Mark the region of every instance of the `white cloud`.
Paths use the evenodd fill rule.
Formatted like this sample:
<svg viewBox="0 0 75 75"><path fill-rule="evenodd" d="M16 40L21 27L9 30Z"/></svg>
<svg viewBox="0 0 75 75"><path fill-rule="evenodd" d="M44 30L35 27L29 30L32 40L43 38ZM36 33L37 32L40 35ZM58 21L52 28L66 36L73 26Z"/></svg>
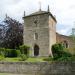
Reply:
<svg viewBox="0 0 75 75"><path fill-rule="evenodd" d="M39 7L39 1L41 1L41 6L42 10L47 10L48 3L50 6L50 11L54 14L52 15L56 15L57 21L58 22L57 25L58 25L57 28L59 30L56 30L63 34L67 34L68 31L72 29L70 28L72 28L74 23L73 23L75 20L75 0L3 0L1 1L0 2L0 20L2 20L5 16L6 13L11 17L16 19L20 21L21 22L22 22L22 18L24 10L26 11L26 15L27 15L33 12L38 11ZM60 30L60 26L62 26L61 28Z"/></svg>

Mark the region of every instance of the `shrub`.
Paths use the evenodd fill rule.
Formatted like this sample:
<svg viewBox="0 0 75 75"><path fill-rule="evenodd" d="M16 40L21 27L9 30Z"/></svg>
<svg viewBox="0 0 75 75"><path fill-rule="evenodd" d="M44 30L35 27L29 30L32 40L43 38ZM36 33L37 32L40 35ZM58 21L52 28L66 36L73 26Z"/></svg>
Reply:
<svg viewBox="0 0 75 75"><path fill-rule="evenodd" d="M73 55L71 56L64 56L60 58L56 59L59 61L75 61L75 56Z"/></svg>
<svg viewBox="0 0 75 75"><path fill-rule="evenodd" d="M27 60L27 55L23 54L21 54L20 57L21 58L20 61L24 61Z"/></svg>
<svg viewBox="0 0 75 75"><path fill-rule="evenodd" d="M54 44L52 47L53 59L54 60L55 60L68 61L72 59L72 57L71 53L67 52L65 52L63 46L60 44Z"/></svg>
<svg viewBox="0 0 75 75"><path fill-rule="evenodd" d="M23 45L19 47L22 54L28 55L29 53L29 48L31 47L24 45Z"/></svg>
<svg viewBox="0 0 75 75"><path fill-rule="evenodd" d="M20 50L16 50L16 57L20 57L21 53Z"/></svg>
<svg viewBox="0 0 75 75"><path fill-rule="evenodd" d="M63 48L62 44L56 44L52 45L52 51L54 59L56 59L62 56Z"/></svg>
<svg viewBox="0 0 75 75"><path fill-rule="evenodd" d="M55 44L53 45L52 46L52 52L55 53L59 51L62 51L63 49L63 48L62 44Z"/></svg>
<svg viewBox="0 0 75 75"><path fill-rule="evenodd" d="M0 48L0 55L4 56L5 57L17 57L21 55L21 54L20 50L12 49L10 49Z"/></svg>
<svg viewBox="0 0 75 75"><path fill-rule="evenodd" d="M73 55L75 55L75 48L65 48L64 51L72 54Z"/></svg>
<svg viewBox="0 0 75 75"><path fill-rule="evenodd" d="M0 61L4 59L4 56L2 55L0 55Z"/></svg>
<svg viewBox="0 0 75 75"><path fill-rule="evenodd" d="M0 55L5 56L5 48L0 48Z"/></svg>
<svg viewBox="0 0 75 75"><path fill-rule="evenodd" d="M5 57L17 57L21 54L20 50L10 49L6 49L5 53Z"/></svg>

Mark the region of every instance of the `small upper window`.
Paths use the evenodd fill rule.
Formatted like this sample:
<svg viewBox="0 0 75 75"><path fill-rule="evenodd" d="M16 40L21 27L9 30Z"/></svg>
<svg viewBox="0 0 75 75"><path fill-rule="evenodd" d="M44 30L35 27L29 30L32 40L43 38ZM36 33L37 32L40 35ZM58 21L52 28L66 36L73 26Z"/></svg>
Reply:
<svg viewBox="0 0 75 75"><path fill-rule="evenodd" d="M36 26L37 28L37 20L35 20L34 23Z"/></svg>
<svg viewBox="0 0 75 75"><path fill-rule="evenodd" d="M34 40L37 40L38 38L38 34L36 32L34 35Z"/></svg>

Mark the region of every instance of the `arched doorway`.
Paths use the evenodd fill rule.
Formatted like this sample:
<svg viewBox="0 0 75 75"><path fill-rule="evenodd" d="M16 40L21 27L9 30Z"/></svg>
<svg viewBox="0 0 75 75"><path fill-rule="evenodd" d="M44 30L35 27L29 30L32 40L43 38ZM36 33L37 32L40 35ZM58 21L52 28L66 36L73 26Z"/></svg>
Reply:
<svg viewBox="0 0 75 75"><path fill-rule="evenodd" d="M38 56L39 54L39 46L38 45L34 45L34 56Z"/></svg>

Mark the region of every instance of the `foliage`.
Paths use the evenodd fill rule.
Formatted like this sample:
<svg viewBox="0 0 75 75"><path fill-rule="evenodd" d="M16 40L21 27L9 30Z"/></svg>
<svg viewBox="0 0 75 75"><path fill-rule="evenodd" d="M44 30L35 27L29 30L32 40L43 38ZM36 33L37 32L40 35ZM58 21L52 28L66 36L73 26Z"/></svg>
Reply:
<svg viewBox="0 0 75 75"><path fill-rule="evenodd" d="M20 56L21 52L20 54L20 50L8 49L6 49L5 55L6 53L5 57L16 57Z"/></svg>
<svg viewBox="0 0 75 75"><path fill-rule="evenodd" d="M71 40L72 39L74 42L75 40L75 34L74 36L73 34L69 36Z"/></svg>
<svg viewBox="0 0 75 75"><path fill-rule="evenodd" d="M8 48L15 49L21 45L22 45L23 41L23 28L22 24L15 20L7 16L4 21L5 25L4 29L5 28L7 28L3 30L4 32L3 40L2 47Z"/></svg>
<svg viewBox="0 0 75 75"><path fill-rule="evenodd" d="M5 48L0 48L0 55L5 56Z"/></svg>
<svg viewBox="0 0 75 75"><path fill-rule="evenodd" d="M69 53L64 51L64 49L62 45L60 44L54 44L52 47L53 56L53 60L61 60L61 61L65 60L63 61L67 60L67 61L73 56Z"/></svg>
<svg viewBox="0 0 75 75"><path fill-rule="evenodd" d="M6 57L16 57L20 56L21 53L20 50L10 49L0 48L0 55L2 55Z"/></svg>
<svg viewBox="0 0 75 75"><path fill-rule="evenodd" d="M64 51L68 53L72 53L70 54L75 55L75 48L64 48Z"/></svg>
<svg viewBox="0 0 75 75"><path fill-rule="evenodd" d="M73 55L71 56L64 56L57 59L57 61L75 61L75 56Z"/></svg>
<svg viewBox="0 0 75 75"><path fill-rule="evenodd" d="M31 47L24 45L22 45L18 48L20 48L21 54L24 54L28 56L29 52L29 48Z"/></svg>
<svg viewBox="0 0 75 75"><path fill-rule="evenodd" d="M52 45L52 52L55 53L58 51L62 51L63 49L63 48L62 44L58 43L60 44L56 44Z"/></svg>
<svg viewBox="0 0 75 75"><path fill-rule="evenodd" d="M0 61L3 60L4 60L4 56L2 55L0 55Z"/></svg>
<svg viewBox="0 0 75 75"><path fill-rule="evenodd" d="M62 56L63 48L62 44L56 44L52 45L52 51L54 59L58 58Z"/></svg>
<svg viewBox="0 0 75 75"><path fill-rule="evenodd" d="M4 33L3 31L4 29L4 25L2 24L0 24L0 47L2 47L3 37Z"/></svg>
<svg viewBox="0 0 75 75"><path fill-rule="evenodd" d="M22 54L20 56L20 59L21 57L20 61L23 61L27 60L28 57L26 56L28 55Z"/></svg>

